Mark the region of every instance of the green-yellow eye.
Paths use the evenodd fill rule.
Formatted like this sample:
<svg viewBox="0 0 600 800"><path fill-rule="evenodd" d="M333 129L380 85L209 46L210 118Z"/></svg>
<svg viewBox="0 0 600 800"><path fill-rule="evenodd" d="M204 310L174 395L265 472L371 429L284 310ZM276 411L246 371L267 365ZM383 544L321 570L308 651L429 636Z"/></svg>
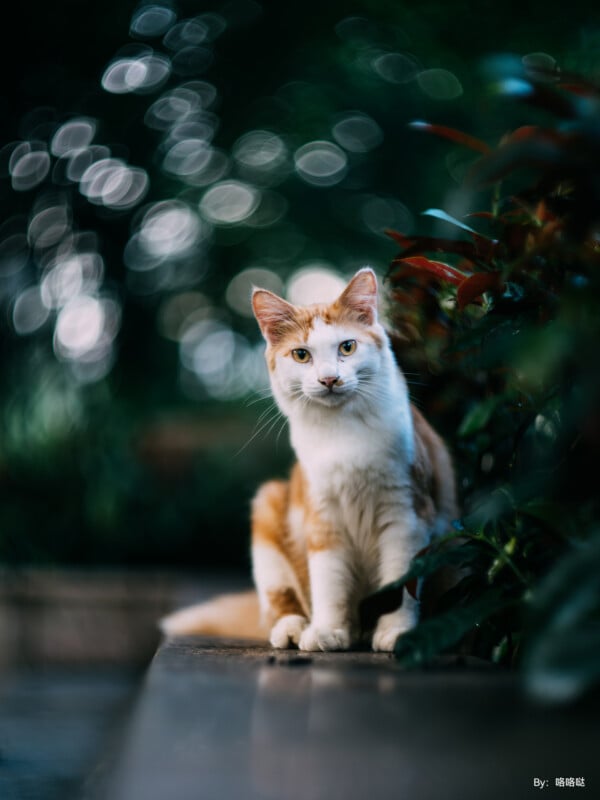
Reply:
<svg viewBox="0 0 600 800"><path fill-rule="evenodd" d="M348 340L341 343L339 347L339 354L343 356L347 356L351 355L355 352L357 345L356 340Z"/></svg>
<svg viewBox="0 0 600 800"><path fill-rule="evenodd" d="M296 362L301 363L308 363L310 360L310 354L308 350L301 348L297 348L291 351L292 356Z"/></svg>

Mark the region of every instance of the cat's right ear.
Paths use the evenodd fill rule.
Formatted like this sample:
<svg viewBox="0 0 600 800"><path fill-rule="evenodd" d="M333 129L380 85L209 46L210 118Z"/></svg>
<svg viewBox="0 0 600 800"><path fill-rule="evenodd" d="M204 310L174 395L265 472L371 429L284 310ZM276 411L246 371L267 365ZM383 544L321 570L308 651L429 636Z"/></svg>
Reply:
<svg viewBox="0 0 600 800"><path fill-rule="evenodd" d="M270 291L258 288L254 288L252 296L252 304L253 310L263 336L269 344L274 345L280 340L286 328L288 328L295 315L295 307Z"/></svg>

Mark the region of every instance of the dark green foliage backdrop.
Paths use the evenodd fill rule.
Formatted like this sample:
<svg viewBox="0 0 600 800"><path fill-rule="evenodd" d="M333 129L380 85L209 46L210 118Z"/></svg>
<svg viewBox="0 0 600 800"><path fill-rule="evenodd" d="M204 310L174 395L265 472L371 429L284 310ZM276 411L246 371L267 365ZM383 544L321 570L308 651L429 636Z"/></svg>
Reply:
<svg viewBox="0 0 600 800"><path fill-rule="evenodd" d="M458 216L489 207L489 189L464 188L463 176L477 154L408 127L414 119L455 126L495 144L508 129L549 118L546 111L500 100L489 88L500 76L522 68L522 57L534 53L593 79L600 73L600 34L586 3L570 3L568 16L539 1L518 14L504 4L422 3L417 6L392 2L258 3L249 2L161 4L177 23L205 15L196 66L173 69L166 84L120 94L102 89L103 74L120 49L136 42L175 62L177 54L163 42L163 35L144 36L128 30L142 12L136 3L30 5L11 8L4 30L20 42L18 50L2 54L2 212L1 323L0 558L6 562L181 564L189 567L247 563L247 509L254 488L264 476L284 473L290 454L276 422L247 444L267 401L248 405L260 390L259 381L243 390L234 376L189 371L181 338L164 336L169 299L194 303L190 317L208 307L213 332L247 356L259 342L254 322L228 305L225 297L232 280L246 268L263 268L288 283L302 267L316 264L345 276L367 262L383 276L397 249L382 229L461 238L460 231L420 212L436 206ZM414 378L413 391L457 453L465 499L485 498L504 480L512 449L507 443L522 416L493 370L480 381L472 364L451 362L451 376L429 356L405 354ZM94 296L118 312L119 326L108 346L105 372L82 378L80 364L57 334L63 300L55 300L42 325L14 315L25 290L41 286L53 263L52 246L41 247L31 226L40 209L67 208L71 235L91 230L105 268ZM156 99L197 79L216 88L218 95L206 118L194 117L195 123L219 125L211 141L229 160L229 172L214 180L241 180L284 211L280 217L211 224L197 209L212 184L165 168L166 132L144 122ZM51 142L61 124L87 118L94 119L94 143L110 148L110 156L146 172L149 188L138 204L120 206L91 201L76 181L61 180ZM176 248L156 266L127 263L126 246L143 225L142 211L176 199L189 225L211 227L210 236L184 256ZM234 153L242 135L255 130L273 132L286 149L285 167L277 177L249 173ZM294 166L293 154L306 144L326 140L346 166L326 185L306 181ZM52 170L40 182L15 189L10 163L17 142L42 142L50 155ZM372 142L334 138L333 129L356 112L365 115ZM27 258L19 270L7 259L5 242L14 235L28 238L16 255ZM581 493L589 470L578 464L569 471ZM231 369L250 371L250 361L240 360ZM527 332L521 347L538 347ZM551 447L543 455L549 462L558 456ZM508 351L498 342L500 365Z"/></svg>

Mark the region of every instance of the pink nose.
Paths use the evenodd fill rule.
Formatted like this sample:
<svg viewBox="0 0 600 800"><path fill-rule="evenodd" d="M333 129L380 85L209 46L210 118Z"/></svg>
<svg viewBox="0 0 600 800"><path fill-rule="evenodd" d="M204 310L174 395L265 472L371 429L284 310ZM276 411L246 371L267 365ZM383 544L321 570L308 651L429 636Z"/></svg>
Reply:
<svg viewBox="0 0 600 800"><path fill-rule="evenodd" d="M331 389L335 383L339 380L338 376L329 376L331 377L326 377L319 379L320 383L325 386L329 389Z"/></svg>

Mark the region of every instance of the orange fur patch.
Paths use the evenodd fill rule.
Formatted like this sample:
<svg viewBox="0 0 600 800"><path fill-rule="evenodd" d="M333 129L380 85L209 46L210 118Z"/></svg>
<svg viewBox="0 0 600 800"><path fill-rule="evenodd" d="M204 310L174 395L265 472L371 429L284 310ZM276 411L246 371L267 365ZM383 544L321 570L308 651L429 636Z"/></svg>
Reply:
<svg viewBox="0 0 600 800"><path fill-rule="evenodd" d="M289 509L295 507L303 508L305 495L304 477L298 463L293 468L289 481L271 481L264 484L259 490L252 504L252 544L269 544L285 557L293 572L303 596L309 600L310 594L307 555L305 543L292 538L288 521ZM275 622L283 613L305 613L305 611L281 612L282 603L276 599L269 614ZM275 594L289 598L292 587L280 586ZM301 602L294 591L297 607L301 607Z"/></svg>
<svg viewBox="0 0 600 800"><path fill-rule="evenodd" d="M270 607L271 617L276 622L280 617L291 614L304 615L304 611L298 599L296 592L289 587L268 591L267 595Z"/></svg>
<svg viewBox="0 0 600 800"><path fill-rule="evenodd" d="M292 318L282 321L277 327L277 334L272 343L268 345L266 355L267 362L270 372L274 371L277 354L289 355L292 349L306 343L316 320L320 319L327 324L352 325L373 341L378 348L382 349L385 345L385 340L379 333L363 323L358 313L342 304L338 300L329 305L316 304L305 307L296 308Z"/></svg>
<svg viewBox="0 0 600 800"><path fill-rule="evenodd" d="M252 503L252 513L251 517L253 541L275 545L279 550L281 541L287 536L287 518L289 483L285 481L269 481L261 486Z"/></svg>
<svg viewBox="0 0 600 800"><path fill-rule="evenodd" d="M414 430L415 450L415 459L411 473L415 513L430 525L434 520L436 515L442 513L449 521L458 515L454 472L450 456L441 438L415 407L411 406Z"/></svg>

